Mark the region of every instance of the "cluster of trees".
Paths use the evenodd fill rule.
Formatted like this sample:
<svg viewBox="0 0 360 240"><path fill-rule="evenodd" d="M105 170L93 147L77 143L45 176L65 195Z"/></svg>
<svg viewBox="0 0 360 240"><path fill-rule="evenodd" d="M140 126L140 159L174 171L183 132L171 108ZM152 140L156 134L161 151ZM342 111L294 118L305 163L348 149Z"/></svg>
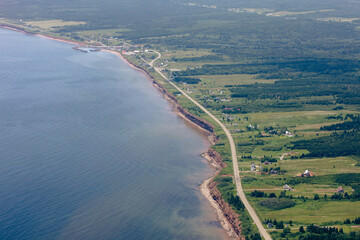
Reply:
<svg viewBox="0 0 360 240"><path fill-rule="evenodd" d="M240 201L240 197L236 195L234 198L233 194L230 194L228 197L228 201L226 201L230 204L235 207L235 209L239 211L244 209L245 207L241 200Z"/></svg>
<svg viewBox="0 0 360 240"><path fill-rule="evenodd" d="M351 155L360 156L360 134L356 132L345 132L340 134L335 132L329 136L326 136L314 139L308 140L301 140L292 142L291 149L306 149L311 153L307 154L302 154L299 158L319 157L317 158L328 157L348 156Z"/></svg>
<svg viewBox="0 0 360 240"><path fill-rule="evenodd" d="M312 233L321 234L325 233L329 234L334 233L338 233L339 231L336 227L324 227L316 226L313 224L309 226L307 226L307 231ZM341 230L340 230L341 233L343 231Z"/></svg>
<svg viewBox="0 0 360 240"><path fill-rule="evenodd" d="M339 115L335 116L331 115L324 118L331 120L329 119L343 120L344 120L344 117L341 115Z"/></svg>
<svg viewBox="0 0 360 240"><path fill-rule="evenodd" d="M261 235L258 233L254 233L256 234L252 234L249 236L247 236L246 235L245 240L262 240Z"/></svg>
<svg viewBox="0 0 360 240"><path fill-rule="evenodd" d="M269 224L270 223L277 229L284 229L285 226L283 221L277 221L275 218L274 220L270 219L265 219L264 222L265 224ZM293 223L290 219L289 224L291 227L293 224Z"/></svg>
<svg viewBox="0 0 360 240"><path fill-rule="evenodd" d="M273 156L266 156L265 154L265 156L261 158L261 163L268 162L272 163L277 162L277 159L272 157Z"/></svg>
<svg viewBox="0 0 360 240"><path fill-rule="evenodd" d="M273 210L278 210L288 208L295 206L296 203L293 200L285 198L278 198L272 197L274 198L270 198L264 199L258 202L259 205L267 208Z"/></svg>
<svg viewBox="0 0 360 240"><path fill-rule="evenodd" d="M172 79L174 80L173 81L177 82L181 82L189 84L197 84L202 81L201 80L201 79L196 78L180 77L176 77Z"/></svg>
<svg viewBox="0 0 360 240"><path fill-rule="evenodd" d="M252 197L262 198L263 197L267 197L267 194L265 192L261 191L254 190L251 194Z"/></svg>
<svg viewBox="0 0 360 240"><path fill-rule="evenodd" d="M350 195L346 192L344 193L335 193L328 198L327 194L326 193L323 197L323 199L327 200L325 199L336 200L342 200L344 199L349 200L353 199L351 200L356 200L358 199L353 196L355 195ZM322 198L317 194L314 195L314 200L318 200Z"/></svg>
<svg viewBox="0 0 360 240"><path fill-rule="evenodd" d="M352 224L350 223L356 224L360 224L360 217L355 218L352 222L350 219L346 219L344 222L344 224Z"/></svg>
<svg viewBox="0 0 360 240"><path fill-rule="evenodd" d="M253 197L260 198L266 197L271 198L275 198L277 197L275 193L269 193L269 195L266 193L262 191L254 190L255 191L251 192L251 196ZM287 195L286 191L282 191L279 196L279 198L287 198L291 199L293 198L292 195Z"/></svg>
<svg viewBox="0 0 360 240"><path fill-rule="evenodd" d="M352 121L348 121L341 123L335 124L328 126L321 127L320 130L335 131L345 130L346 131L352 131L359 132L360 128L360 115L358 115L348 114L345 118L346 121L349 117L351 120Z"/></svg>
<svg viewBox="0 0 360 240"><path fill-rule="evenodd" d="M360 238L360 234L358 231L357 233L353 232L349 233L350 234L345 234L342 228L339 229L335 227L323 227L312 225L306 227L306 233L304 227L301 226L299 229L300 234L297 239L302 240L355 240L359 240Z"/></svg>

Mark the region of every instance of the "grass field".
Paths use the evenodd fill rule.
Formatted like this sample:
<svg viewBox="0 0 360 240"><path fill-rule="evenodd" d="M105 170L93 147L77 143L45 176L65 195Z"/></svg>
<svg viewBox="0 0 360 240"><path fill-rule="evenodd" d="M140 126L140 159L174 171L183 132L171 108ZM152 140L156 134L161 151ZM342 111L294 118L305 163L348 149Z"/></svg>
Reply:
<svg viewBox="0 0 360 240"><path fill-rule="evenodd" d="M360 216L360 209L358 206L358 202L352 202L330 201L319 200L317 201L308 201L304 203L299 202L296 206L291 208L274 211L270 211L266 212L266 210L262 209L258 211L263 218L268 218L275 219L287 222L292 221L298 224L312 224L310 223L325 224L329 222L342 221L349 219L353 219Z"/></svg>
<svg viewBox="0 0 360 240"><path fill-rule="evenodd" d="M82 25L87 23L83 21L72 21L54 20L47 20L45 21L30 21L25 23L28 25L29 25L41 28L48 30L52 28L59 27L69 26L78 25Z"/></svg>
<svg viewBox="0 0 360 240"><path fill-rule="evenodd" d="M360 173L360 167L356 166L358 161L351 157L336 157L338 158L305 159L301 159L287 160L279 161L277 165L287 170L286 175L294 176L300 172L302 172L307 169L311 171L316 175L334 174L347 173Z"/></svg>

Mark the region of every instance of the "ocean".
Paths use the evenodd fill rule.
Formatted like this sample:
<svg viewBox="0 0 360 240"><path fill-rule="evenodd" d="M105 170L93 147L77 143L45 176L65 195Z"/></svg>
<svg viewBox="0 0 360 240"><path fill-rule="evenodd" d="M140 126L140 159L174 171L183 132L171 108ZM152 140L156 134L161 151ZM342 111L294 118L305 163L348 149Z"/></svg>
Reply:
<svg viewBox="0 0 360 240"><path fill-rule="evenodd" d="M217 220L217 216L207 201L201 194L198 187L201 182L215 173L200 155L209 147L207 140L196 130L188 126L172 111L172 107L143 73L133 69L113 54L106 52L83 53L72 49L73 45L0 28L0 239L110 239L224 239L226 235Z"/></svg>

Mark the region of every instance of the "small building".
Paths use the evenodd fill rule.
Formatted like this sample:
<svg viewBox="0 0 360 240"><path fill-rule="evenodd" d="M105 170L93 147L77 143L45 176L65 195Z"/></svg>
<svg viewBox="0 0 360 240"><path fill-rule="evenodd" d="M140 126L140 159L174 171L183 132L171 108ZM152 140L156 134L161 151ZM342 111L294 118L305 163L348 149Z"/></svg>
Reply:
<svg viewBox="0 0 360 240"><path fill-rule="evenodd" d="M272 223L268 223L267 226L269 228L274 228L274 225Z"/></svg>
<svg viewBox="0 0 360 240"><path fill-rule="evenodd" d="M289 137L293 137L294 136L291 132L287 131L285 131L285 135Z"/></svg>
<svg viewBox="0 0 360 240"><path fill-rule="evenodd" d="M251 166L251 171L256 171L256 167L254 163L252 163Z"/></svg>
<svg viewBox="0 0 360 240"><path fill-rule="evenodd" d="M337 193L343 194L344 192L344 190L342 186L340 186L336 189Z"/></svg>
<svg viewBox="0 0 360 240"><path fill-rule="evenodd" d="M314 175L315 174L308 170L305 170L305 172L301 174L301 177L313 177Z"/></svg>
<svg viewBox="0 0 360 240"><path fill-rule="evenodd" d="M283 188L283 189L287 191L291 191L292 189L289 185L285 184Z"/></svg>
<svg viewBox="0 0 360 240"><path fill-rule="evenodd" d="M267 161L266 162L265 160L264 165L271 165L271 163Z"/></svg>
<svg viewBox="0 0 360 240"><path fill-rule="evenodd" d="M315 174L311 172L308 170L304 170L306 171L302 174L300 175L303 177L313 177L314 175Z"/></svg>

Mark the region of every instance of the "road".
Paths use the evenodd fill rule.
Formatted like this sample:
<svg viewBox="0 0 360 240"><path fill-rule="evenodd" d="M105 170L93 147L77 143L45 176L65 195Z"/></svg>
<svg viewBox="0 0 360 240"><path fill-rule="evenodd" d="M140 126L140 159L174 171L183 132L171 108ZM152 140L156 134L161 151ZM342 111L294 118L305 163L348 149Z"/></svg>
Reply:
<svg viewBox="0 0 360 240"><path fill-rule="evenodd" d="M236 183L237 193L250 215L257 227L262 237L266 240L270 240L272 239L262 224L254 209L252 208L245 195L242 186L239 172L238 167L236 148L233 138L231 134L224 124L219 120L204 107L192 98L180 88L172 82L162 73L160 68L154 67L154 65L155 61L161 58L161 54L159 52L152 50L154 52L158 54L158 57L150 62L149 65L153 67L165 80L192 102L196 105L203 111L211 117L224 131L229 141L230 145L233 165L235 181Z"/></svg>

